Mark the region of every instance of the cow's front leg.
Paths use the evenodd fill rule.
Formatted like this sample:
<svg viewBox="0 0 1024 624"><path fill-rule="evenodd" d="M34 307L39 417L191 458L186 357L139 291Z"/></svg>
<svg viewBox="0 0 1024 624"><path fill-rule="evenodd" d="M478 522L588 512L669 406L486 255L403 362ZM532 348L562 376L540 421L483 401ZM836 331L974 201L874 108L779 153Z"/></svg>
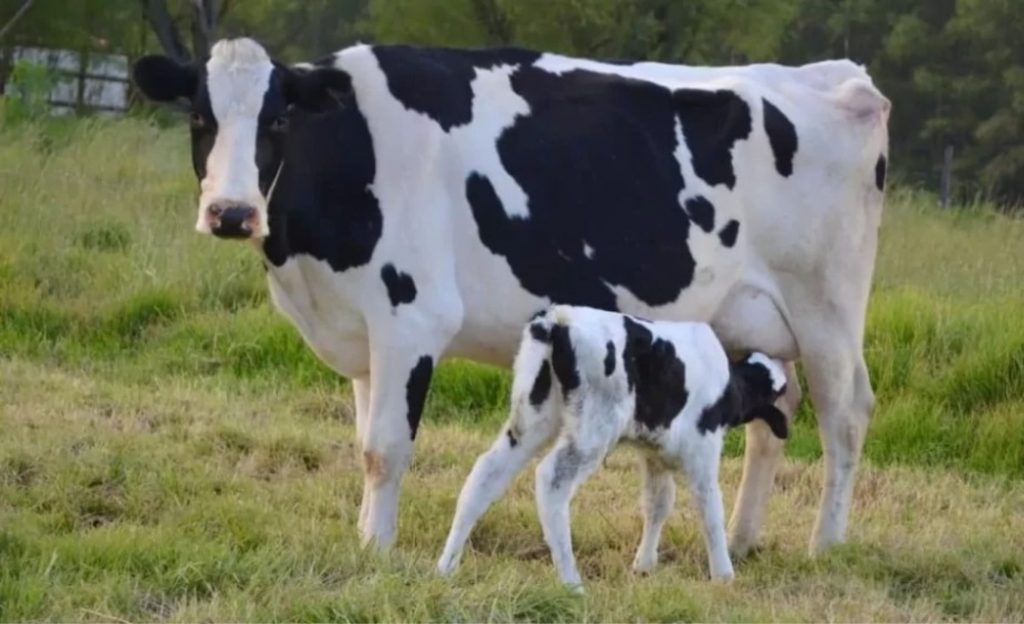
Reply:
<svg viewBox="0 0 1024 624"><path fill-rule="evenodd" d="M442 351L439 347L416 347L413 340L408 346L400 348L393 346L376 349L371 344L371 379L367 417L360 433L364 472L364 497L360 517L360 531L364 545L374 545L381 549L388 549L396 539L398 503L401 480L411 461L413 445L436 360Z"/></svg>
<svg viewBox="0 0 1024 624"><path fill-rule="evenodd" d="M729 526L730 532L729 550L734 557L743 557L756 545L767 503L773 489L776 472L782 461L785 442L774 435L763 421L755 420L747 424L743 474ZM786 367L787 383L787 393L775 403L791 423L803 396L794 363L788 363Z"/></svg>

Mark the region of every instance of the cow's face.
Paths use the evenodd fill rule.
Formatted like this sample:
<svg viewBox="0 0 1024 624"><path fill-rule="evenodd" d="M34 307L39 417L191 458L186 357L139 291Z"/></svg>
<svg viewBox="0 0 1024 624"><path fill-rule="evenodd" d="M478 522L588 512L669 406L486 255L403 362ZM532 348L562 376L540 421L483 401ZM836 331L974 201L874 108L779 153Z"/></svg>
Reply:
<svg viewBox="0 0 1024 624"><path fill-rule="evenodd" d="M249 38L218 41L205 65L183 65L163 56L145 56L134 65L133 77L140 90L150 99L160 101L188 100L190 108L191 142L193 167L200 184L199 211L196 230L224 238L263 238L269 234L268 205L276 183L286 162L284 155L293 108L317 112L336 106L340 96L351 88L347 74L331 67L290 68L274 63L259 44Z"/></svg>

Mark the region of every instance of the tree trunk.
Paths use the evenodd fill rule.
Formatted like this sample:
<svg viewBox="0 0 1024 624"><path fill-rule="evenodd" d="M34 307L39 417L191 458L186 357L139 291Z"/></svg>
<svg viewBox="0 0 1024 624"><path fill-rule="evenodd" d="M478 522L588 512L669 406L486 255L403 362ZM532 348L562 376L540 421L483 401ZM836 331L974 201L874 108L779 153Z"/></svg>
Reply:
<svg viewBox="0 0 1024 624"><path fill-rule="evenodd" d="M188 63L192 57L182 40L178 27L167 8L166 0L142 0L144 16L154 32L162 48L168 56L180 63Z"/></svg>
<svg viewBox="0 0 1024 624"><path fill-rule="evenodd" d="M193 49L197 58L205 58L209 56L210 49L216 38L217 22L219 13L216 6L218 4L216 0L192 0L193 12Z"/></svg>

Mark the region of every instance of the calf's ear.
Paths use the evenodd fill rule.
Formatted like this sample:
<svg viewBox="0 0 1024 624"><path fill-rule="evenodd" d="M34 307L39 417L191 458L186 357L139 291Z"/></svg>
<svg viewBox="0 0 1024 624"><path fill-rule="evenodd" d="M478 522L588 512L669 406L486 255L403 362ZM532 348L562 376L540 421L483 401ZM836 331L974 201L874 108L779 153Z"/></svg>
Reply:
<svg viewBox="0 0 1024 624"><path fill-rule="evenodd" d="M311 112L321 112L341 107L345 99L352 91L350 76L344 71L329 67L301 68L284 68L283 85L287 103Z"/></svg>
<svg viewBox="0 0 1024 624"><path fill-rule="evenodd" d="M160 55L148 55L139 59L133 66L132 77L135 84L138 88L148 99L159 102L171 102L182 98L191 99L198 89L198 81L199 75L196 66L192 64L181 64L168 57Z"/></svg>
<svg viewBox="0 0 1024 624"><path fill-rule="evenodd" d="M788 423L785 414L773 405L769 405L758 406L747 415L747 421L758 419L762 420L767 424L774 435L780 439L787 439L789 434Z"/></svg>

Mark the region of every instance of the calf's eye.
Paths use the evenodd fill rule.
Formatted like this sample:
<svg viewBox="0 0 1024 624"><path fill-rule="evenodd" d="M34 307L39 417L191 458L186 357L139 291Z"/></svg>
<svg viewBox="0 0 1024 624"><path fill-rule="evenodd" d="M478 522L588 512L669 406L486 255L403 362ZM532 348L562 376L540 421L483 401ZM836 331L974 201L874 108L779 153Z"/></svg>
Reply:
<svg viewBox="0 0 1024 624"><path fill-rule="evenodd" d="M190 115L190 124L193 128L198 129L204 127L206 124L206 120L201 114L193 111Z"/></svg>

